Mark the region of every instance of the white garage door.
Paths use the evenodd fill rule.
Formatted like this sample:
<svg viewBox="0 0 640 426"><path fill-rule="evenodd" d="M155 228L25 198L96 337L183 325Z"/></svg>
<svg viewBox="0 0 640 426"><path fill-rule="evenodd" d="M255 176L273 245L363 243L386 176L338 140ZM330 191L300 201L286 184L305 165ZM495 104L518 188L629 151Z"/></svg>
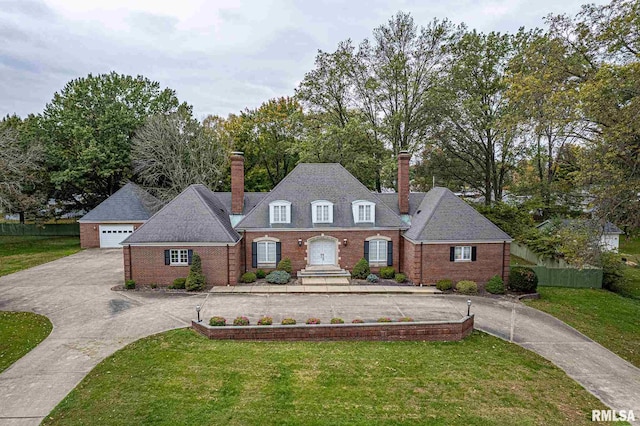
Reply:
<svg viewBox="0 0 640 426"><path fill-rule="evenodd" d="M122 247L119 244L132 233L134 229L133 225L99 225L100 239L100 248L118 248Z"/></svg>

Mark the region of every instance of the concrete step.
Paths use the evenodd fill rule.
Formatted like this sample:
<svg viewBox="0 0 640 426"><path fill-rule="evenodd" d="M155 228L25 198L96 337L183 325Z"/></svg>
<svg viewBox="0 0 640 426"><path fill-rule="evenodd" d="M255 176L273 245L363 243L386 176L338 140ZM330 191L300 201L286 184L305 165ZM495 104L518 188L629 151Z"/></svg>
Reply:
<svg viewBox="0 0 640 426"><path fill-rule="evenodd" d="M301 277L300 280L302 285L307 285L311 286L316 285L321 286L333 285L342 286L347 286L350 284L350 280L345 277Z"/></svg>
<svg viewBox="0 0 640 426"><path fill-rule="evenodd" d="M332 269L328 270L316 269L303 269L297 272L297 276L300 278L309 277L319 277L332 278L332 277L339 278L337 277L346 278L350 278L351 274L347 271L343 269Z"/></svg>

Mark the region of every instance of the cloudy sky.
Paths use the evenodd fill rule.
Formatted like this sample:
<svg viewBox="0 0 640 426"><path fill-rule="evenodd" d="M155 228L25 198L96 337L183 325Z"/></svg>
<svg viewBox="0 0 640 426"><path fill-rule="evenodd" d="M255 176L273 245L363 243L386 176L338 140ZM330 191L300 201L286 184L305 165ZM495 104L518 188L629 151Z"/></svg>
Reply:
<svg viewBox="0 0 640 426"><path fill-rule="evenodd" d="M77 77L114 71L134 75L140 74L175 90L180 100L193 104L197 117L202 118L208 114L225 115L258 106L271 97L291 95L304 74L312 68L317 50L333 51L339 41L351 38L356 44L371 35L373 28L384 23L398 10L410 12L418 24L425 24L433 18L448 18L455 23L465 22L469 27L484 31L514 32L521 26L530 28L543 26L543 17L549 13L576 13L584 0L424 0L420 1L336 0L251 0L198 1L194 0L0 0L0 115L40 113L56 91L60 91L69 80Z"/></svg>

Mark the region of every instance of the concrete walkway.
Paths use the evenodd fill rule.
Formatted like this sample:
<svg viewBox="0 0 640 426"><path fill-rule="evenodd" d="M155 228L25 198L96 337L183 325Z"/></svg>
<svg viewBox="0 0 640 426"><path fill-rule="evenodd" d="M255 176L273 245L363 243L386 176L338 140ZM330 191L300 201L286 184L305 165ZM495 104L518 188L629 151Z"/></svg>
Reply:
<svg viewBox="0 0 640 426"><path fill-rule="evenodd" d="M322 293L371 294L439 294L443 292L431 286L419 287L411 285L388 286L384 285L323 285L319 284L309 285L287 285L243 284L234 286L217 286L212 288L210 292L216 294L262 294L285 293L289 294L301 293L305 294Z"/></svg>
<svg viewBox="0 0 640 426"><path fill-rule="evenodd" d="M301 320L313 315L327 321L332 317L373 319L383 316L397 317L410 316L417 320L458 319L466 312L466 297L413 294L220 294L212 293L187 295L135 292L114 292L109 289L123 280L122 251L116 250L89 250L43 265L0 278L0 310L30 311L46 315L55 325L51 335L41 344L0 375L0 425L37 425L91 369L104 358L129 343L145 336L170 329L187 326L195 314L195 305L203 305L202 317L207 318L215 314L231 318L246 314L253 321L264 315L273 316L275 321L288 315ZM511 341L540 354L556 364L606 404L617 410L633 409L637 417L640 412L640 370L631 365L553 317L517 303L472 297L473 302L471 310L476 315L476 328Z"/></svg>

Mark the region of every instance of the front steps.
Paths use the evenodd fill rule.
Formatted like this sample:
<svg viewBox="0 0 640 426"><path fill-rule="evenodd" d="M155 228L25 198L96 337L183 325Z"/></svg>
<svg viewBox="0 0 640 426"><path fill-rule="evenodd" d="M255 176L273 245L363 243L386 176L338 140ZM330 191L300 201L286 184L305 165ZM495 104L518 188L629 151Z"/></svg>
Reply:
<svg viewBox="0 0 640 426"><path fill-rule="evenodd" d="M301 285L324 285L322 286L331 285L349 285L350 283L351 274L345 270L335 266L310 266L302 270L297 273Z"/></svg>

